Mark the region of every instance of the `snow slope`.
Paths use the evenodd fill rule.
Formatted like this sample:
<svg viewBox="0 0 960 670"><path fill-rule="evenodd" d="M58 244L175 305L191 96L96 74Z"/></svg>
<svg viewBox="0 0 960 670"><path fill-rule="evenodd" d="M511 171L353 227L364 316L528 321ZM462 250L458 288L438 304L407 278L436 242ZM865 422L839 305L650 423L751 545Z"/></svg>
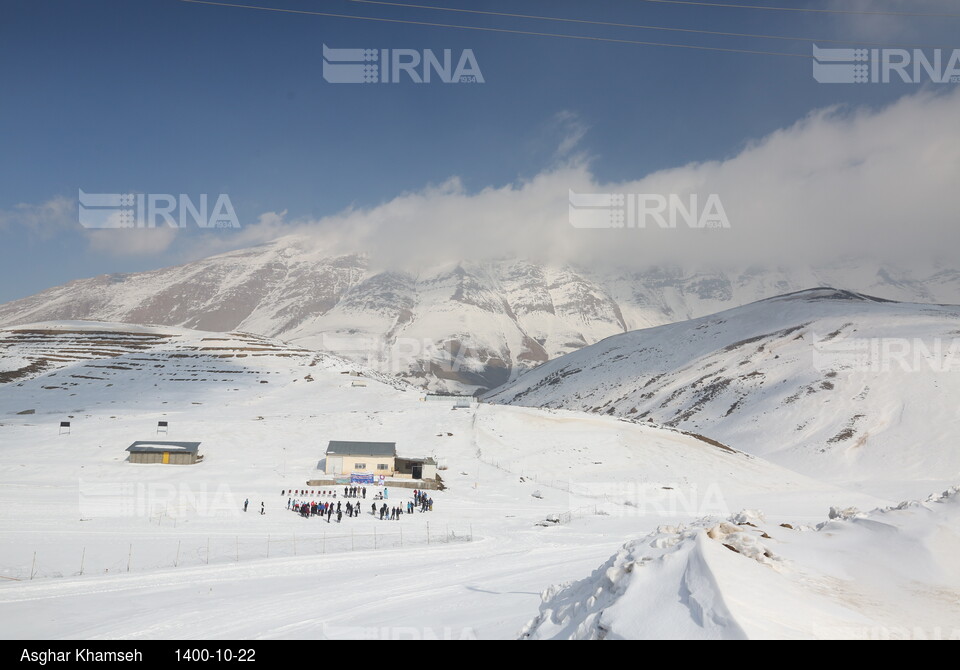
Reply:
<svg viewBox="0 0 960 670"><path fill-rule="evenodd" d="M689 525L661 528L644 539L631 541L585 579L545 590L539 615L526 625L521 636L530 639L719 639L810 638L885 639L960 639L960 566L954 558L960 547L960 488L952 488L941 495L861 514L855 510L833 510L830 519L814 527L793 528L767 522L759 512L744 512L727 520L705 519Z"/></svg>
<svg viewBox="0 0 960 670"><path fill-rule="evenodd" d="M1 332L0 368L14 376L0 383L0 616L2 637L90 637L515 638L549 584L576 578L611 554L627 538L710 514L724 516L741 507L763 507L776 521L819 519L833 506L875 507L894 503L890 497L846 490L743 453L672 430L578 412L486 405L457 410L443 402L423 402L421 393L393 380L355 369L338 359L243 334L220 335L177 328L88 323L42 323ZM435 511L382 522L367 512L340 524L301 518L285 510L288 491L318 476L328 439L395 440L401 455L436 457L447 490L435 492ZM155 439L158 420L169 421L169 439L199 441L204 462L193 466L132 465L123 450L135 440ZM390 486L390 500L406 501L410 491ZM71 420L71 433L59 435L59 421ZM243 499L250 499L252 512L241 512ZM252 513L263 501L267 514Z"/></svg>
<svg viewBox="0 0 960 670"><path fill-rule="evenodd" d="M960 478L960 413L952 398L960 396L960 307L891 302L836 289L815 289L769 299L699 319L618 335L540 366L487 396L491 402L538 407L566 408L675 427L715 439L724 444L826 481L854 483L868 487L880 482L901 482L900 498L939 488L939 483Z"/></svg>

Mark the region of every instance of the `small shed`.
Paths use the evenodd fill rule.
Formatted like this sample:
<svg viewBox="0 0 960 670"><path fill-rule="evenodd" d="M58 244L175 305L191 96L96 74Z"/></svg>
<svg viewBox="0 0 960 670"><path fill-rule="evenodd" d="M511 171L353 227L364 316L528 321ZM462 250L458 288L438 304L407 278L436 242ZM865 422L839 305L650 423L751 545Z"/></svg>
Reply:
<svg viewBox="0 0 960 670"><path fill-rule="evenodd" d="M397 457L396 462L397 476L403 478L408 478L419 480L436 479L437 473L437 464L435 460L429 457L423 458L409 458Z"/></svg>
<svg viewBox="0 0 960 670"><path fill-rule="evenodd" d="M145 464L195 464L204 458L198 453L200 442L143 441L136 441L125 450L129 452L129 462Z"/></svg>
<svg viewBox="0 0 960 670"><path fill-rule="evenodd" d="M335 440L328 443L324 470L326 474L336 475L358 473L393 476L395 470L396 442L380 442L346 441Z"/></svg>

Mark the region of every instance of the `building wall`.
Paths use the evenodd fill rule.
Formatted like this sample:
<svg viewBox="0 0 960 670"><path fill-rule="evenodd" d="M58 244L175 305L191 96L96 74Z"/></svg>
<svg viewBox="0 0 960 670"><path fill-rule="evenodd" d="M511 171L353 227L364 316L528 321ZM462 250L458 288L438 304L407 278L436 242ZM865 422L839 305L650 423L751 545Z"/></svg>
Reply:
<svg viewBox="0 0 960 670"><path fill-rule="evenodd" d="M163 458L164 452L150 453L139 452L130 454L129 459L129 463L148 464L160 464L164 462ZM173 452L168 452L169 456L168 464L192 464L196 463L196 454L191 453Z"/></svg>
<svg viewBox="0 0 960 670"><path fill-rule="evenodd" d="M342 473L342 458L339 456L327 455L325 461L324 473L329 475L340 474Z"/></svg>
<svg viewBox="0 0 960 670"><path fill-rule="evenodd" d="M377 475L393 476L395 468L395 457L380 457L349 455L327 455L325 466L325 474L339 474L348 475L352 473L367 473ZM377 469L380 464L389 466L385 470ZM364 468L357 468L355 464L365 464ZM336 468L339 463L339 469Z"/></svg>

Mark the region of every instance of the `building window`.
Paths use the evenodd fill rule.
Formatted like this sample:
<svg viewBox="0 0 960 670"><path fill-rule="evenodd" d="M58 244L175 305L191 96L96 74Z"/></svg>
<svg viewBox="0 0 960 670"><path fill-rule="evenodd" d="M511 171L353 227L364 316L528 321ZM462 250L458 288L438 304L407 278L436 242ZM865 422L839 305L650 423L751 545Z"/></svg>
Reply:
<svg viewBox="0 0 960 670"><path fill-rule="evenodd" d="M366 464L364 463L355 463L354 465L354 469L357 470L365 470L366 468Z"/></svg>
<svg viewBox="0 0 960 670"><path fill-rule="evenodd" d="M389 468L388 464L378 464L377 466L377 470L388 470Z"/></svg>

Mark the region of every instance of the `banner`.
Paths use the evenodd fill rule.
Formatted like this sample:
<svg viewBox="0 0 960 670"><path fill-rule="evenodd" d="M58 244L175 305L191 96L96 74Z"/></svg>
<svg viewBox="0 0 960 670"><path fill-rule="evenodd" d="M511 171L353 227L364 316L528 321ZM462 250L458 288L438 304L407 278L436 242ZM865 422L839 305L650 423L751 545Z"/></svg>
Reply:
<svg viewBox="0 0 960 670"><path fill-rule="evenodd" d="M356 484L371 484L371 485L375 483L375 477L373 474L357 473L351 473L350 482Z"/></svg>

